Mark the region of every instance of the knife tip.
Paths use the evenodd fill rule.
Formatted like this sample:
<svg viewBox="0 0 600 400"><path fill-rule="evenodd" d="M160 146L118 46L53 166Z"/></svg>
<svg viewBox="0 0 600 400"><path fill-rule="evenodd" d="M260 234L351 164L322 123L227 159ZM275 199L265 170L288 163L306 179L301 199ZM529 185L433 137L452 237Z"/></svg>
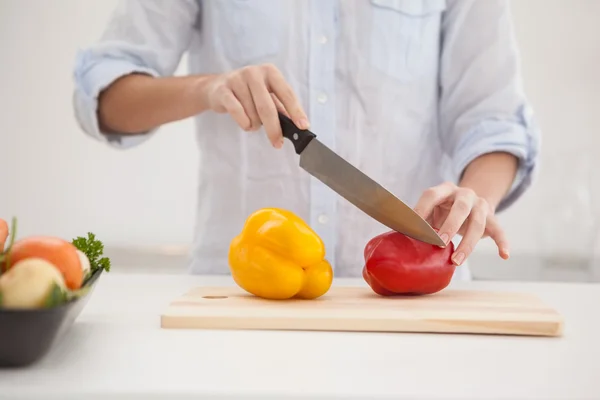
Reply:
<svg viewBox="0 0 600 400"><path fill-rule="evenodd" d="M430 243L432 244L441 247L446 247L447 245L446 243L441 240L442 239L438 237L438 238L433 241L435 243Z"/></svg>
<svg viewBox="0 0 600 400"><path fill-rule="evenodd" d="M429 244L441 247L446 247L447 245L435 231L431 231L427 238L427 241Z"/></svg>

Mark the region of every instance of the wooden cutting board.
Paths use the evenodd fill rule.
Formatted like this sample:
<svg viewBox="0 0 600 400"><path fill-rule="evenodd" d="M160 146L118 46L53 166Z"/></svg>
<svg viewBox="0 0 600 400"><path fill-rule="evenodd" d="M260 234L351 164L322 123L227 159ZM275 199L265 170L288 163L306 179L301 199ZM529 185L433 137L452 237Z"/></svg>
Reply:
<svg viewBox="0 0 600 400"><path fill-rule="evenodd" d="M563 323L561 315L532 295L522 293L458 290L447 289L434 295L413 297L380 297L367 287L332 287L326 295L314 300L265 300L249 294L237 287L208 287L193 289L171 303L161 315L161 328L182 329L242 329L401 332L461 333L548 336L561 336Z"/></svg>

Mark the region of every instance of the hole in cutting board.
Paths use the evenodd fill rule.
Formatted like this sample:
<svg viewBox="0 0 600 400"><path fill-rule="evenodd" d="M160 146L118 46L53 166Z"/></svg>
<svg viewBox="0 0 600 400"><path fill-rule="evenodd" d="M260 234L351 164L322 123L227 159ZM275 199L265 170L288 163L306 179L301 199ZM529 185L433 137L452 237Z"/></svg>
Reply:
<svg viewBox="0 0 600 400"><path fill-rule="evenodd" d="M224 299L228 297L229 296L216 295L210 296L212 295L208 295L206 296L202 296L203 298L208 299Z"/></svg>

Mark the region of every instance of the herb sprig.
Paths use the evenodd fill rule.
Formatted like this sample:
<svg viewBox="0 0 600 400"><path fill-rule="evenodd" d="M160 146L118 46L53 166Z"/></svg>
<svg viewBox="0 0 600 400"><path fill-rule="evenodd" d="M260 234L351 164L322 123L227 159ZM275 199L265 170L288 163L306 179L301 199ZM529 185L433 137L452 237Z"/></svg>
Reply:
<svg viewBox="0 0 600 400"><path fill-rule="evenodd" d="M95 234L89 232L85 238L80 236L72 240L72 244L85 254L89 260L90 264L90 271L92 274L98 270L103 269L109 273L111 265L110 259L106 257L102 257L104 250L104 244L99 240L97 240Z"/></svg>

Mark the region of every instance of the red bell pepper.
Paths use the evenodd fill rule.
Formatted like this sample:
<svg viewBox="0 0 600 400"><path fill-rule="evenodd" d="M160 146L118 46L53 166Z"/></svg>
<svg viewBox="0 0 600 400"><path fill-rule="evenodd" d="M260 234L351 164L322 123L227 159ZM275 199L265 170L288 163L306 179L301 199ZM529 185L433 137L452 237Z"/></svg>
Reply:
<svg viewBox="0 0 600 400"><path fill-rule="evenodd" d="M363 277L374 292L382 296L405 295L424 295L438 292L448 286L455 271L455 266L451 260L455 245L451 242L443 248L416 240L395 231L390 231L374 237L366 245L364 251L365 264L363 270Z"/></svg>

